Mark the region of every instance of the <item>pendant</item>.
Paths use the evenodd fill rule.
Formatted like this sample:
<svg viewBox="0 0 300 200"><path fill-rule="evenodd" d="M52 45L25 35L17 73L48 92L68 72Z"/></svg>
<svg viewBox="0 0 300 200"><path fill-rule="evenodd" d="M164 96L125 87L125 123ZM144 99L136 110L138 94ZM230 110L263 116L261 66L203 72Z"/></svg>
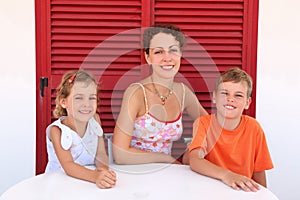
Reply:
<svg viewBox="0 0 300 200"><path fill-rule="evenodd" d="M161 102L162 100L162 105L165 105L165 100L166 102L167 97L163 96L160 96Z"/></svg>
<svg viewBox="0 0 300 200"><path fill-rule="evenodd" d="M155 93L160 99L161 101L163 106L164 106L166 101L169 96L173 94L173 89L169 89L169 94L168 92L167 96L161 95L158 91L153 81L152 75L151 77L152 85L153 85Z"/></svg>

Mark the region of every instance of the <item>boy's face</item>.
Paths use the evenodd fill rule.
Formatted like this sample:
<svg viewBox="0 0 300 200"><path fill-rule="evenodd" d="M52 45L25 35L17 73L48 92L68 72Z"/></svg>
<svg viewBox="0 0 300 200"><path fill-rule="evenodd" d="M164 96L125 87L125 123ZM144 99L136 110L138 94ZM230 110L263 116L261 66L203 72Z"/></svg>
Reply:
<svg viewBox="0 0 300 200"><path fill-rule="evenodd" d="M61 104L67 109L68 115L69 116L73 117L75 120L83 122L87 122L91 117L93 117L96 112L97 106L97 86L93 83L89 83L87 86L85 82L75 82L71 90L70 95L66 98L61 100Z"/></svg>
<svg viewBox="0 0 300 200"><path fill-rule="evenodd" d="M244 82L235 83L233 82L225 82L220 84L215 92L213 94L213 99L215 104L216 102L217 114L221 117L223 117L227 119L239 119L241 116L244 110L249 108L251 102L251 98L247 96L247 94L248 88L246 83Z"/></svg>

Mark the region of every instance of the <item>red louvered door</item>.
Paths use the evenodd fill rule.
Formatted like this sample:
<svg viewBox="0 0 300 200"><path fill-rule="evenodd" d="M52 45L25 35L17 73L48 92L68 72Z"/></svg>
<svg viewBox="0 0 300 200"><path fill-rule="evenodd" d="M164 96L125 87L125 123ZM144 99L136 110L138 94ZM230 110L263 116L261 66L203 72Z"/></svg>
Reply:
<svg viewBox="0 0 300 200"><path fill-rule="evenodd" d="M68 70L81 68L91 71L98 79L101 87L100 98L100 115L104 132L112 132L122 99L124 89L131 83L141 79L149 74L149 68L144 63L141 48L141 27L146 27L155 22L177 24L190 37L184 55L180 72L177 78L187 83L195 92L198 98L210 113L213 108L210 96L215 78L221 72L230 67L236 66L244 69L250 73L255 80L256 67L257 1L244 0L192 0L188 1L150 0L134 0L114 1L92 0L88 1L82 0L36 0L36 19L37 91L37 146L36 174L43 173L47 159L45 141L45 127L54 120L51 113L55 105L55 89L60 81L62 75ZM192 122L185 114L184 118L185 136L190 136ZM184 147L183 143L175 143L173 153L178 156ZM251 115L255 114L255 93L251 109L247 113ZM48 79L48 86L42 84L41 77Z"/></svg>
<svg viewBox="0 0 300 200"><path fill-rule="evenodd" d="M37 120L44 119L37 122L37 173L43 173L47 159L45 144L45 129L49 123L54 120L52 113L51 113L55 106L55 89L58 85L63 74L69 70L82 68L93 73L99 81L101 89L100 96L101 105L99 110L103 128L106 133L113 131L115 120L121 101L124 90L131 81L137 81L149 73L147 69L141 65L141 51L140 44L141 38L140 27L149 25L149 17L143 17L143 13L149 13L148 1L143 0L101 1L71 0L73 1L59 0L50 0L46 1L36 0L36 11L39 18L37 22L37 33L41 31L40 36L46 35L37 42L40 48L37 48L37 58L44 56L46 58L39 61L37 68L43 68L37 76L37 80L42 76L48 78L48 87L45 87L44 98L38 93L37 102ZM121 81L119 77L123 77Z"/></svg>
<svg viewBox="0 0 300 200"><path fill-rule="evenodd" d="M186 48L183 54L183 59L179 74L187 79L199 100L209 113L213 112L214 106L211 102L211 93L214 87L214 83L218 75L222 72L231 67L238 67L247 71L253 78L255 87L256 75L256 63L257 21L258 1L244 0L154 0L153 18L155 23L171 23L180 27L188 37ZM190 137L192 132L192 125L193 121L184 114L184 137ZM255 89L254 89L251 108L244 113L255 116ZM173 150L174 154L182 152L183 143L178 142L173 145Z"/></svg>

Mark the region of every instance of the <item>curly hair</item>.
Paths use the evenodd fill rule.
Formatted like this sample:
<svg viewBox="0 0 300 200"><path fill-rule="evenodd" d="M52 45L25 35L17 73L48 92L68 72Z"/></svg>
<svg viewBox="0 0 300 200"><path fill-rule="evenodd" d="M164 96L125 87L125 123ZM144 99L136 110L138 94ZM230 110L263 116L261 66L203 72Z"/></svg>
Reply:
<svg viewBox="0 0 300 200"><path fill-rule="evenodd" d="M61 106L60 101L61 99L66 98L70 95L71 90L75 82L86 82L88 86L90 83L94 83L97 87L97 97L99 97L99 88L97 83L95 80L94 76L87 72L81 69L79 70L74 70L66 72L63 76L61 82L57 88L56 91L56 98L55 100L56 106L53 112L54 117L58 118L62 116L67 116L67 110ZM97 99L97 103L99 103L99 99Z"/></svg>
<svg viewBox="0 0 300 200"><path fill-rule="evenodd" d="M144 30L143 37L143 48L145 53L146 51L146 54L149 54L150 43L152 39L155 35L159 33L163 33L170 34L175 37L175 38L179 43L181 52L185 43L185 36L179 27L176 26L171 24L156 24Z"/></svg>

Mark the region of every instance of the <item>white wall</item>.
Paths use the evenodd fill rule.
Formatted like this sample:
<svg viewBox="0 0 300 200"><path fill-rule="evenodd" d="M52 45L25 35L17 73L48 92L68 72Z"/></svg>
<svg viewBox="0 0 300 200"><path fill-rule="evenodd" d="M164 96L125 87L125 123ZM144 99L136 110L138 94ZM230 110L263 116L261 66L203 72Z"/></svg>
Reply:
<svg viewBox="0 0 300 200"><path fill-rule="evenodd" d="M35 80L35 45L34 14L34 0L23 0L25 1L11 0L8 1L0 0L0 56L1 76L0 80L1 94L0 103L1 107L0 118L0 159L1 163L0 168L0 195L9 187L18 182L35 174Z"/></svg>
<svg viewBox="0 0 300 200"><path fill-rule="evenodd" d="M300 142L300 132L296 125L300 123L300 68L298 59L300 51L300 27L295 20L300 18L300 2L296 0L274 0L270 1L260 0L258 57L257 116L266 133L269 146L275 166L273 170L267 172L269 188L281 199L296 200L300 199L300 193L298 181L300 177L300 152L296 145ZM6 1L2 0L0 4L0 39L1 73L0 84L2 91L0 102L1 108L0 114L1 118L0 123L1 127L0 154L1 165L0 170L0 194L17 182L34 175L35 167L35 59L34 16L34 0L25 0L21 1L15 0Z"/></svg>
<svg viewBox="0 0 300 200"><path fill-rule="evenodd" d="M298 125L300 125L300 66L299 62L300 44L300 26L298 21L300 20L300 4L299 0L271 0L273 1L260 0L259 25L258 64L257 116L257 118L261 123L266 133L275 168L268 172L268 177L269 187L280 199L295 200L300 200L300 194L299 183L300 177L300 152L299 148L300 136Z"/></svg>

